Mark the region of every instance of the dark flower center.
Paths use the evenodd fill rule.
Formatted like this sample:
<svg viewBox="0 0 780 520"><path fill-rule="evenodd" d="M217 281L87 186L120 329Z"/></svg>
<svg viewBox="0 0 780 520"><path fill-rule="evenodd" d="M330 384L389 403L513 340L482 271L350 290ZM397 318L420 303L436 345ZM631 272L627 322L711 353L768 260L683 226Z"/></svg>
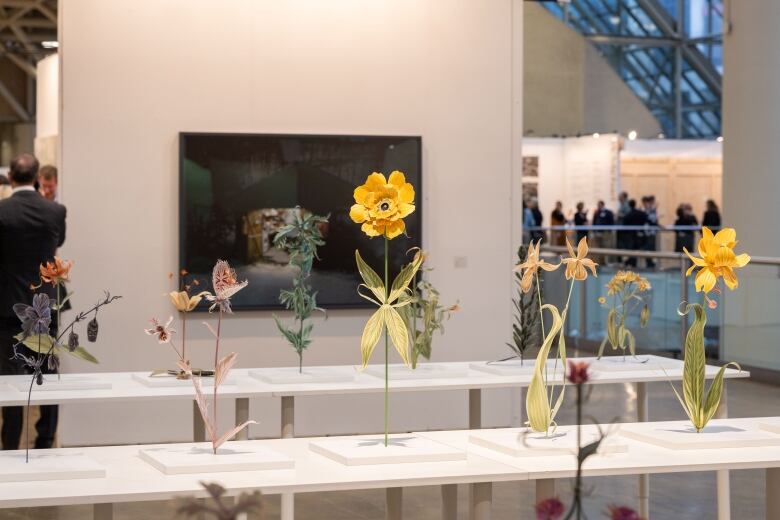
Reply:
<svg viewBox="0 0 780 520"><path fill-rule="evenodd" d="M380 204L380 208L382 211L386 211L390 209L390 204L387 202L383 202Z"/></svg>

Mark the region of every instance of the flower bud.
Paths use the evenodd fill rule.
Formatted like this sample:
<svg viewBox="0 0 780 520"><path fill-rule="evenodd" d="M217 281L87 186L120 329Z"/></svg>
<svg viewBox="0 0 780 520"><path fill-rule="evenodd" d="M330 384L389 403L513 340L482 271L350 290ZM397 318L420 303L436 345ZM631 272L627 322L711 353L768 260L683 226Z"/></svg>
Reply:
<svg viewBox="0 0 780 520"><path fill-rule="evenodd" d="M89 342L95 342L97 339L99 326L96 317L89 321L87 328L87 338Z"/></svg>
<svg viewBox="0 0 780 520"><path fill-rule="evenodd" d="M71 331L68 338L68 349L70 352L74 352L78 346L79 340L78 334L74 331Z"/></svg>

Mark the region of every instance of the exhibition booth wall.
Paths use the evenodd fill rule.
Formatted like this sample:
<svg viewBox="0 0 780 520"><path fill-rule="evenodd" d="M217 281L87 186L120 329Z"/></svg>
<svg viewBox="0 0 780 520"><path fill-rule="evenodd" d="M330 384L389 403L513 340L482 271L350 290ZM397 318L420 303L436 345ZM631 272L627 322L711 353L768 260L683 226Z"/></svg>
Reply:
<svg viewBox="0 0 780 520"><path fill-rule="evenodd" d="M250 0L155 2L80 0L60 1L61 111L61 200L68 208L68 238L61 254L75 262L72 285L76 308L89 303L106 289L124 298L100 316L101 342L93 351L102 361L96 366L65 360L65 371L124 371L174 367L173 352L143 334L151 317L166 318L173 313L165 293L175 288L168 275L178 270L178 132L405 135L422 137L423 247L430 252L430 277L447 301L460 300L462 308L446 325L446 335L434 339L433 360L480 360L504 357L511 326L512 267L520 234L521 120L522 1L508 0L486 4L477 0L445 5L433 0L363 2L354 0L258 3ZM190 406L128 403L119 411L108 405L66 406L61 415L61 438L64 445L128 443L188 439ZM382 428L381 395L336 398L312 397L297 404L298 435L377 431ZM239 312L224 323L224 351L237 351L240 367L291 366L298 360L293 349L281 338L269 312ZM331 311L326 322L318 317L305 362L312 365L359 364L359 337L369 313L362 310ZM453 393L391 394L395 430L461 427L468 422L464 406L452 407ZM484 424L504 425L520 412L520 402L505 391L485 393ZM278 401L254 400L249 415L261 423L252 427L250 436L279 436ZM197 322L214 318L203 313L192 318L187 337L194 364L207 364L212 338Z"/></svg>

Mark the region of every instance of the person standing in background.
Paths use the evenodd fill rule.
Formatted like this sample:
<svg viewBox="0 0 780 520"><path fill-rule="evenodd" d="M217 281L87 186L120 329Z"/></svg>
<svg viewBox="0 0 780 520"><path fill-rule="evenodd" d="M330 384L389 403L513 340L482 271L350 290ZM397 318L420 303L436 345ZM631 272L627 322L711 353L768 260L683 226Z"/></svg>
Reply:
<svg viewBox="0 0 780 520"><path fill-rule="evenodd" d="M584 202L581 201L576 204L576 211L573 218L574 224L576 226L587 226L588 222L587 213L584 207ZM583 238L588 236L588 230L580 230L578 229L576 233L577 243Z"/></svg>
<svg viewBox="0 0 780 520"><path fill-rule="evenodd" d="M17 303L30 304L33 294L32 288L39 280L39 267L42 263L53 260L57 249L64 243L66 228L66 210L64 206L48 200L35 190L34 185L38 178L38 161L33 155L24 153L11 160L10 177L14 192L10 198L0 201L0 375L18 375L28 373L23 362L13 358L16 341L14 336L21 331L20 321L13 311L13 305ZM2 408L2 427L0 435L3 450L14 450L19 448L23 422L23 408L19 406ZM36 424L37 437L33 446L37 449L52 448L57 426L59 408L55 405L40 406L40 418ZM35 357L35 353L20 344L17 349L26 356ZM52 287L44 285L37 291L50 293L49 297L54 297ZM51 332L57 331L56 313L52 313ZM43 363L43 371L50 373L48 363Z"/></svg>
<svg viewBox="0 0 780 520"><path fill-rule="evenodd" d="M642 227L648 224L647 214L643 211L637 208L636 200L632 199L628 202L630 210L624 218L623 225L628 226L635 226ZM643 250L644 246L645 235L643 231L637 230L629 230L624 232L631 241L626 243L626 249ZM625 263L626 266L637 267L637 257L629 257Z"/></svg>
<svg viewBox="0 0 780 520"><path fill-rule="evenodd" d="M551 213L550 226L565 226L566 222L565 216L562 210L563 206L562 201L556 201L554 210ZM554 245L561 246L565 245L565 231L551 231L551 243Z"/></svg>
<svg viewBox="0 0 780 520"><path fill-rule="evenodd" d="M675 230L675 252L683 252L683 247L687 248L691 252L694 248L694 230ZM698 225L698 222L692 211L690 204L680 204L677 210L677 218L674 224L676 226L694 226Z"/></svg>
<svg viewBox="0 0 780 520"><path fill-rule="evenodd" d="M647 225L653 228L645 231L644 245L643 249L650 251L656 251L656 242L657 228L659 220L658 217L655 197L653 195L649 195L642 198L645 213L647 216ZM649 257L645 259L647 268L655 268L655 260Z"/></svg>
<svg viewBox="0 0 780 520"><path fill-rule="evenodd" d="M538 198L534 197L530 199L529 206L534 218L535 226L540 228L543 224L543 217L542 213L539 208ZM533 240L540 240L544 243L546 238L546 233L541 230L536 230L531 233Z"/></svg>
<svg viewBox="0 0 780 520"><path fill-rule="evenodd" d="M629 203L628 193L624 191L618 195L618 203L616 223L618 225L625 225L625 219L631 210ZM618 231L616 234L616 247L620 249L630 249L633 241L633 236L632 232L622 231Z"/></svg>
<svg viewBox="0 0 780 520"><path fill-rule="evenodd" d="M523 243L526 244L530 242L532 236L530 229L535 226L535 222L534 218L533 213L528 206L525 200L523 202L523 218L522 222L523 234Z"/></svg>
<svg viewBox="0 0 780 520"><path fill-rule="evenodd" d="M596 208L593 213L592 222L592 226L614 226L615 222L614 214L610 209L606 208L605 204L603 200L599 200ZM593 243L593 247L609 248L613 247L614 242L611 240L613 231L611 230L594 230L592 233ZM607 263L606 259L602 258L600 263Z"/></svg>
<svg viewBox="0 0 780 520"><path fill-rule="evenodd" d="M706 203L706 209L703 216L702 225L711 229L715 229L720 228L721 224L721 216L717 205L714 200L710 199Z"/></svg>
<svg viewBox="0 0 780 520"><path fill-rule="evenodd" d="M58 172L56 167L52 165L43 165L39 171L39 192L47 199L51 201L57 201L58 176Z"/></svg>

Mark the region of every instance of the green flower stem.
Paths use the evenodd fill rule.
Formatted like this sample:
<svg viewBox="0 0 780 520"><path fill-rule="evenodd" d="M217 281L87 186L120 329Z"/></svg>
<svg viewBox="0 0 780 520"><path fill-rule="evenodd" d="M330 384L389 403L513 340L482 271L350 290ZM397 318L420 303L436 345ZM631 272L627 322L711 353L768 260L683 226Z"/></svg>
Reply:
<svg viewBox="0 0 780 520"><path fill-rule="evenodd" d="M389 415L389 346L387 325L384 328L385 352L385 383L384 406L384 446L388 447ZM384 240L384 280L386 292L386 299L389 298L389 240L385 233Z"/></svg>
<svg viewBox="0 0 780 520"><path fill-rule="evenodd" d="M57 314L57 325L55 331L54 337L59 337L60 322L61 302L60 285L59 281L56 285ZM57 370L58 380L61 380L60 370ZM40 354L40 347L39 352Z"/></svg>
<svg viewBox="0 0 780 520"><path fill-rule="evenodd" d="M213 405L213 423L215 430L218 423L217 407L218 399L218 387L216 380L217 375L216 373L219 362L219 352L221 329L221 325L223 312L221 306L219 310L217 329L215 351L214 372L215 382L214 380ZM218 449L213 445L217 438L212 438L212 445L214 454L216 455Z"/></svg>
<svg viewBox="0 0 780 520"><path fill-rule="evenodd" d="M562 323L561 327L560 334L565 334L565 327L566 319L568 314L568 310L573 290L575 280L573 277L571 281L565 306L562 313ZM551 385L550 389L550 393L549 402L553 404L553 397L555 385ZM554 372L557 372L557 363L560 356L560 349L555 357L554 368ZM564 374L563 375L564 384L565 384L566 374L565 375L566 368L564 365L563 370ZM547 377L545 375L545 383L548 381ZM546 362L545 364L545 371L546 369Z"/></svg>

